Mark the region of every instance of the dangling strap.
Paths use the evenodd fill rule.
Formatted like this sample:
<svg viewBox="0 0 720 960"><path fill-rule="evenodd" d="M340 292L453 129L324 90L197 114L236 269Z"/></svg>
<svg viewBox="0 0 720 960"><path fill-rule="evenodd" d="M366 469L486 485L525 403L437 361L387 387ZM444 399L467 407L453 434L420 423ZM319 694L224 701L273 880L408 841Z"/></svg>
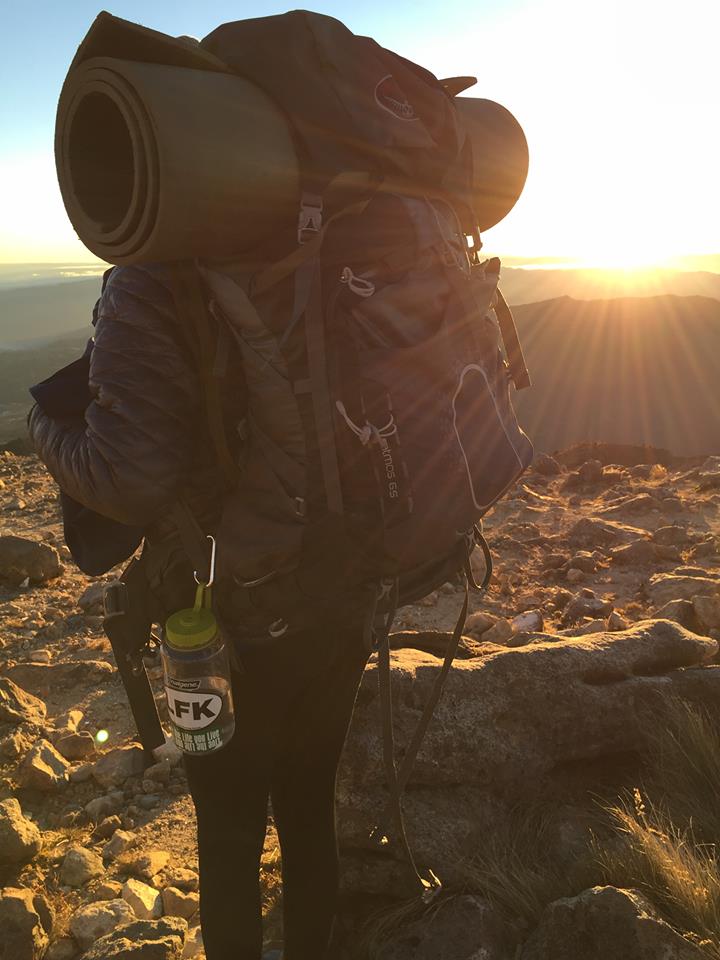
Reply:
<svg viewBox="0 0 720 960"><path fill-rule="evenodd" d="M505 349L510 375L515 387L519 391L531 386L531 381L524 357L513 315L504 297L498 287L497 291L497 303L495 307L495 312Z"/></svg>

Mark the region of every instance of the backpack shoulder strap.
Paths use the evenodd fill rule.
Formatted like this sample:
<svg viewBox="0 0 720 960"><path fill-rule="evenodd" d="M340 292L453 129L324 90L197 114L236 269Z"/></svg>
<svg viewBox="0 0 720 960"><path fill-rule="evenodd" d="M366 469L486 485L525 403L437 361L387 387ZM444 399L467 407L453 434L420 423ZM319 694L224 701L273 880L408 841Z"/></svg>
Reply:
<svg viewBox="0 0 720 960"><path fill-rule="evenodd" d="M220 470L227 488L232 489L237 483L239 471L228 445L223 416L219 380L214 368L214 364L217 342L211 331L210 314L204 294L199 268L196 262L181 261L171 265L172 292L176 310L196 349L208 427Z"/></svg>

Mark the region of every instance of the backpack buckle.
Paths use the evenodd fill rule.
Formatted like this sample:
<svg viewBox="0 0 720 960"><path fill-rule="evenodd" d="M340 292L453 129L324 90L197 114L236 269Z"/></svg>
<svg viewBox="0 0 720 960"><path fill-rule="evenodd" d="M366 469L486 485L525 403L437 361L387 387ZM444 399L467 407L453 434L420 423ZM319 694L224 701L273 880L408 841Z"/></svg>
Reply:
<svg viewBox="0 0 720 960"><path fill-rule="evenodd" d="M323 201L321 196L309 193L303 193L301 199L298 227L298 244L303 245L316 237L322 228Z"/></svg>

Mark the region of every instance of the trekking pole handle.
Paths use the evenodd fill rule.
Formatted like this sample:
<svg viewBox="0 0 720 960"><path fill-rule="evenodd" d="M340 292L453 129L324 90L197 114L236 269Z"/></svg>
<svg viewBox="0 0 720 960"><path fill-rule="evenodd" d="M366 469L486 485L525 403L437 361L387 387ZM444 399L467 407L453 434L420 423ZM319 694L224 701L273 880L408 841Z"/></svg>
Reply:
<svg viewBox="0 0 720 960"><path fill-rule="evenodd" d="M211 535L206 535L211 544L211 550L209 574L209 578L207 582L204 582L199 579L197 570L193 571L193 575L196 583L207 588L213 585L215 578L216 550L216 539Z"/></svg>

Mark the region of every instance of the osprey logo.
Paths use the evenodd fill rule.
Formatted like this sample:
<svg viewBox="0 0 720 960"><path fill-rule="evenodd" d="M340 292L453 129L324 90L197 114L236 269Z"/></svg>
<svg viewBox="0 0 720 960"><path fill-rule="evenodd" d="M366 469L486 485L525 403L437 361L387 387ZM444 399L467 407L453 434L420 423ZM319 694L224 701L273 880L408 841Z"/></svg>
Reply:
<svg viewBox="0 0 720 960"><path fill-rule="evenodd" d="M375 87L375 101L384 109L393 114L396 118L409 121L418 119L417 115L413 106L407 99L392 75L386 75Z"/></svg>

